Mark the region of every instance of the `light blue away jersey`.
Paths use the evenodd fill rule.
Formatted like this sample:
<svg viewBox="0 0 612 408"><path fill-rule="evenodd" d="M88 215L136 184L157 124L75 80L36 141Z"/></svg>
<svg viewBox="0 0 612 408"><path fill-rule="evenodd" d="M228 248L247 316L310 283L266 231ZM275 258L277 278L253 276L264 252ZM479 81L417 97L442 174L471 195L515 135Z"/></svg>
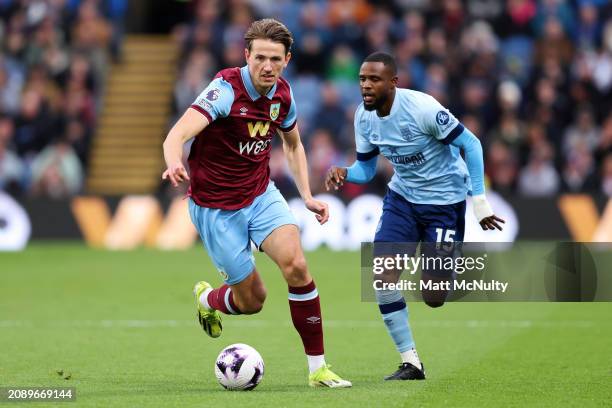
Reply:
<svg viewBox="0 0 612 408"><path fill-rule="evenodd" d="M380 118L375 110L369 111L365 110L362 103L356 110L354 122L357 154L359 160L367 160L381 153L391 162L394 168L394 174L388 186L411 203L421 204L447 205L465 200L467 192L471 189L471 183L466 164L460 155L460 149L449 144L462 133L464 129L462 124L432 96L413 90L397 88L393 104L389 116Z"/></svg>

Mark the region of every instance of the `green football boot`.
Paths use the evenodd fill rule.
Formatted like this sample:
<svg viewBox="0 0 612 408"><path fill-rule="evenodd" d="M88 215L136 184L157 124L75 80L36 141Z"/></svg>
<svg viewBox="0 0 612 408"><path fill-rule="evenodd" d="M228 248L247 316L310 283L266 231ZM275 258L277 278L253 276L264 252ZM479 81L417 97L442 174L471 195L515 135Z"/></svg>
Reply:
<svg viewBox="0 0 612 408"><path fill-rule="evenodd" d="M349 381L343 379L336 374L332 371L330 369L331 366L326 364L320 368L316 371L309 375L309 386L314 387L342 388L347 388L352 387L352 383Z"/></svg>
<svg viewBox="0 0 612 408"><path fill-rule="evenodd" d="M193 292L194 293L197 311L197 315L199 323L204 331L212 338L218 338L222 332L222 326L220 313L215 310L209 310L202 305L199 300L201 294L206 290L213 287L210 284L204 281L199 281L195 286Z"/></svg>

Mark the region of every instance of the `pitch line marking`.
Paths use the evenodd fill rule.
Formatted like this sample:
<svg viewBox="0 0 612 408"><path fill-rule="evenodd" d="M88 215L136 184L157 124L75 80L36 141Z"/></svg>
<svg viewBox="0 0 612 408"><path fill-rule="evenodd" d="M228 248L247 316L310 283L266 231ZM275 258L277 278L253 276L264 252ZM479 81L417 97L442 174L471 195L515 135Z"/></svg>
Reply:
<svg viewBox="0 0 612 408"><path fill-rule="evenodd" d="M134 328L138 329L159 328L177 328L194 326L196 321L188 320L103 320L46 320L42 322L31 320L0 320L0 328ZM588 320L474 320L433 320L423 321L415 320L410 323L413 327L450 328L469 328L473 329L488 328L505 328L518 329L541 328L561 328L565 327L578 328L587 328L599 325L603 322ZM324 320L324 326L334 328L383 328L383 322L378 320ZM281 325L287 327L293 326L290 320L283 321L256 319L235 319L232 325L235 327L266 328Z"/></svg>

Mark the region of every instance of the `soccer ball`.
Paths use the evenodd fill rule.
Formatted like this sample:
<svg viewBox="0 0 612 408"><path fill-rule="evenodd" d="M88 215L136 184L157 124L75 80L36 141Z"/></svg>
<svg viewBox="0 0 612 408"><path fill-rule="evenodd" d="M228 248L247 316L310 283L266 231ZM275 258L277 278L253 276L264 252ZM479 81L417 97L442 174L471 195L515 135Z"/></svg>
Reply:
<svg viewBox="0 0 612 408"><path fill-rule="evenodd" d="M253 348L245 344L237 343L228 346L220 352L215 364L215 374L220 384L227 390L252 390L258 385L262 378L264 373L264 363L260 354Z"/></svg>

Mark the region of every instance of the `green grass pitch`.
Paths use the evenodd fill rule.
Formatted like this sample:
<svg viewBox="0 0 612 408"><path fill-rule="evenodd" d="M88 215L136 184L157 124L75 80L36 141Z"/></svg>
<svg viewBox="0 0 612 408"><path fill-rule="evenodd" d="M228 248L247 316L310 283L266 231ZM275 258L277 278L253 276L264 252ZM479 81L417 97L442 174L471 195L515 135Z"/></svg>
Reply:
<svg viewBox="0 0 612 408"><path fill-rule="evenodd" d="M198 247L186 252L166 252L147 250L128 252L96 251L71 244L35 244L23 253L0 254L0 386L68 386L77 388L77 402L66 406L91 407L162 407L305 406L433 406L603 406L609 404L612 387L612 303L453 303L436 310L413 302L408 307L419 354L426 366L427 381L384 383L382 377L395 369L399 360L374 303L360 302L359 253L333 253L324 249L306 255L321 295L326 339L326 358L341 375L353 381L353 388L344 390L310 389L307 385L307 366L300 341L290 322L286 287L276 267L263 255L256 259L268 289L268 298L263 311L255 316L225 317L223 337L210 340L197 325L191 290L195 281L205 279L216 285L221 281L204 251ZM261 385L252 392L227 392L217 384L213 370L214 359L223 347L236 341L252 345L264 356L266 371ZM57 374L58 369L73 375L67 381ZM51 404L37 403L29 405L42 408Z"/></svg>

